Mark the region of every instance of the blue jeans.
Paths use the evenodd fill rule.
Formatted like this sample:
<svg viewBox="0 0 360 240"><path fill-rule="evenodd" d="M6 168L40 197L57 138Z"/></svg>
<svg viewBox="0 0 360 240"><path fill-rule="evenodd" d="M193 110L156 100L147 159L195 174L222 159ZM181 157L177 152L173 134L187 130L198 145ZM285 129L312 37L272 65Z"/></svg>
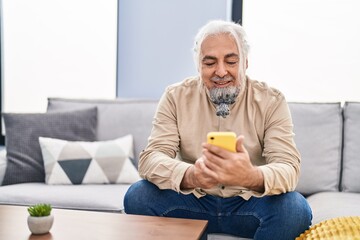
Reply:
<svg viewBox="0 0 360 240"><path fill-rule="evenodd" d="M161 190L155 185L145 180L141 180L131 186L125 196L124 201L125 213L132 214L197 219L208 220L208 224L207 233L224 233L246 238L279 240L283 239L285 240L294 239L311 226L312 215L311 210L305 198L300 194L296 192L291 192L279 195L267 196L260 198L252 197L248 200L237 197L224 198L208 195L198 199L192 194L186 195L170 190Z"/></svg>

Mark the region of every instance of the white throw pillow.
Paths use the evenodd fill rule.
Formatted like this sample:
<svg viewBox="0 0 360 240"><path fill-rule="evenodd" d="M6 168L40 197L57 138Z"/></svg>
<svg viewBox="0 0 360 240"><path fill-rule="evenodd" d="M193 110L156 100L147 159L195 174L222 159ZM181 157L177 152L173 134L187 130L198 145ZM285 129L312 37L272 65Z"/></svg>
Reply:
<svg viewBox="0 0 360 240"><path fill-rule="evenodd" d="M0 185L1 187L2 183L4 177L7 164L6 151L7 150L3 149L1 150L0 151Z"/></svg>
<svg viewBox="0 0 360 240"><path fill-rule="evenodd" d="M134 183L140 179L138 172L131 160L134 158L133 141L132 135L128 135L114 140L93 142L75 141L68 141L51 138L39 137L39 141L44 162L45 174L45 182L48 184L93 184Z"/></svg>

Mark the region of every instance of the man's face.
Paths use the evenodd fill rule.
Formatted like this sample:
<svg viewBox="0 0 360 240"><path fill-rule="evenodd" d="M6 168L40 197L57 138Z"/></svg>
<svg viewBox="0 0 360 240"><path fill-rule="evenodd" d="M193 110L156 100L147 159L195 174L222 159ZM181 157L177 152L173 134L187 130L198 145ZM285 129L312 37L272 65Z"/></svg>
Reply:
<svg viewBox="0 0 360 240"><path fill-rule="evenodd" d="M233 37L227 34L220 34L216 35L211 35L204 40L201 46L200 63L200 73L203 81L206 87L210 90L214 88L236 87L240 87L239 70L239 51L237 47L236 43Z"/></svg>
<svg viewBox="0 0 360 240"><path fill-rule="evenodd" d="M208 89L210 94L210 99L216 106L216 115L225 118L230 114L230 105L234 103L240 91L239 66L239 52L235 40L229 34L221 34L207 37L203 42L201 48L201 67L200 72L203 82Z"/></svg>

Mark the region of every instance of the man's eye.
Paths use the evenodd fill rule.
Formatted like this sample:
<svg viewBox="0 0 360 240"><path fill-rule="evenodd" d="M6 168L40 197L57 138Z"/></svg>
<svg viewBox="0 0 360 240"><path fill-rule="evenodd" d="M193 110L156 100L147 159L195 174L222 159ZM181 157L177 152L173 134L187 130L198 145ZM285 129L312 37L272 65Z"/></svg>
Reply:
<svg viewBox="0 0 360 240"><path fill-rule="evenodd" d="M204 64L207 66L212 66L216 63L212 62L205 62Z"/></svg>
<svg viewBox="0 0 360 240"><path fill-rule="evenodd" d="M230 62L226 62L230 65L234 65L237 64L237 61L232 61Z"/></svg>

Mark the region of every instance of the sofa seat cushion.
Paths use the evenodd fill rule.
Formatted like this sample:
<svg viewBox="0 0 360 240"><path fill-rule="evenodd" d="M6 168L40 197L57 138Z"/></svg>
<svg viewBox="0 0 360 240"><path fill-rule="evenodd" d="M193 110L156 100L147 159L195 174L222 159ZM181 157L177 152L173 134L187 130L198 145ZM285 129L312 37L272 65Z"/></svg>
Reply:
<svg viewBox="0 0 360 240"><path fill-rule="evenodd" d="M39 203L49 203L55 208L72 209L117 212L122 212L123 208L123 199L126 192L130 185L126 184L84 185L48 185L44 183L24 183L20 184L10 185L0 187L0 204L19 205L31 205Z"/></svg>
<svg viewBox="0 0 360 240"><path fill-rule="evenodd" d="M222 234L208 234L208 238L206 239L211 240L249 240L249 238L242 238L230 235Z"/></svg>
<svg viewBox="0 0 360 240"><path fill-rule="evenodd" d="M325 220L337 217L352 216L360 216L360 194L355 193L335 192L320 192L322 193L317 193L308 197L307 199L313 212L313 219L312 223L313 225Z"/></svg>

